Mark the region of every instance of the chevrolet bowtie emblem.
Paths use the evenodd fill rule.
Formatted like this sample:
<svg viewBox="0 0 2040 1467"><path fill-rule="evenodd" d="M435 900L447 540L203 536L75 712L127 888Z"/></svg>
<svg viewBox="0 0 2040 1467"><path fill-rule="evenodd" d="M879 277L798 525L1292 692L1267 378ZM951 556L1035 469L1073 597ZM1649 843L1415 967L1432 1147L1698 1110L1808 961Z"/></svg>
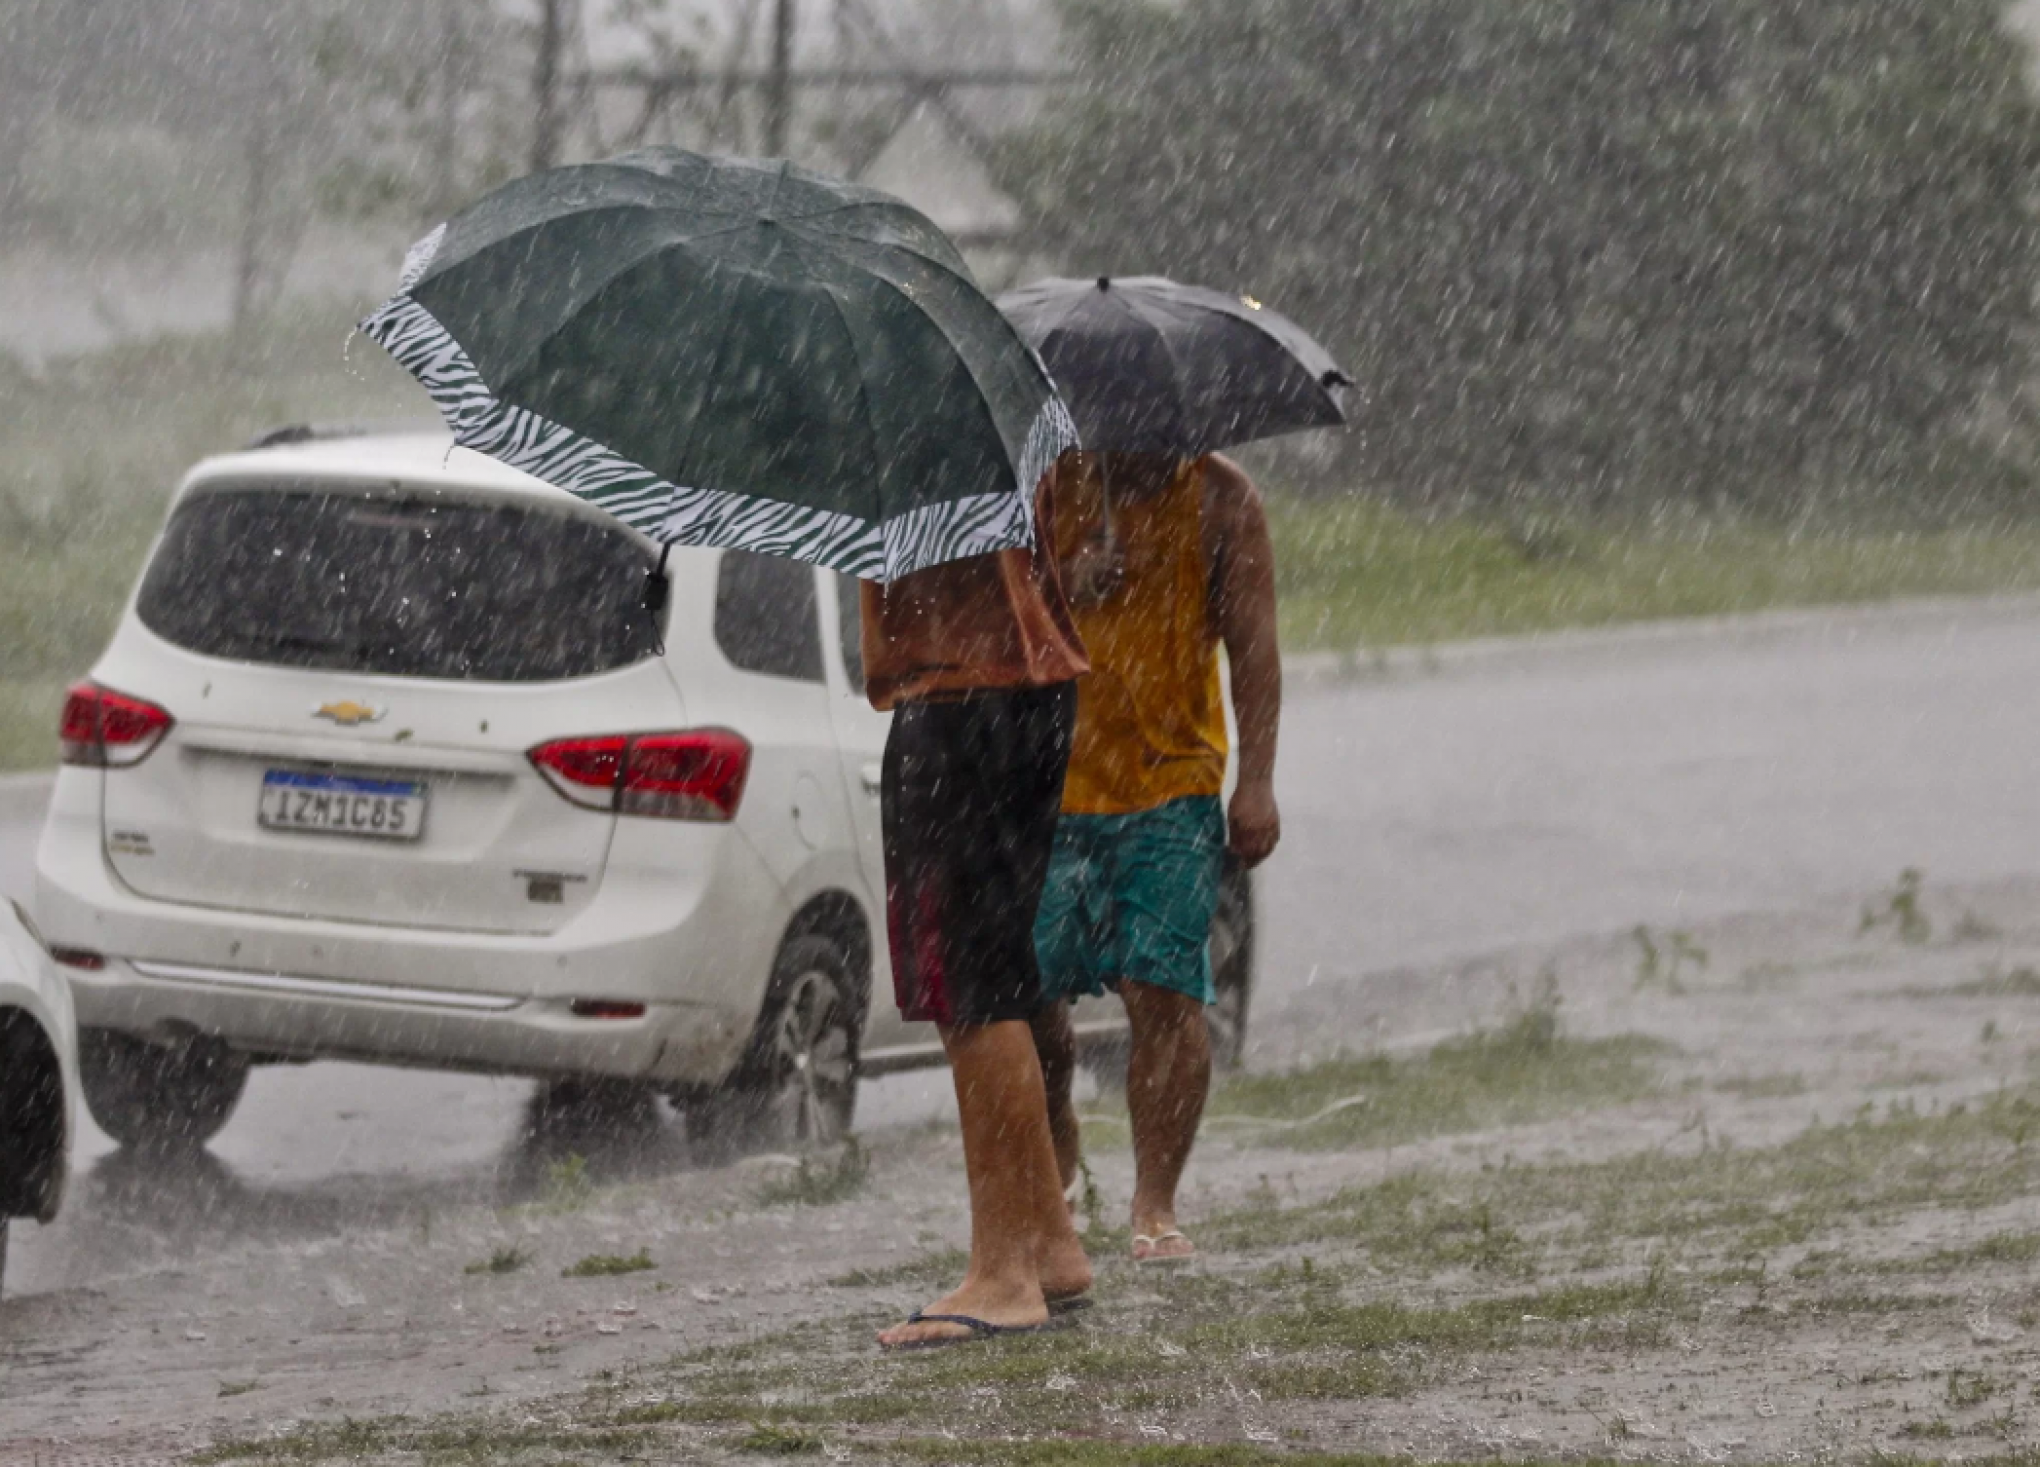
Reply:
<svg viewBox="0 0 2040 1467"><path fill-rule="evenodd" d="M350 700L342 700L321 705L314 712L314 717L329 719L341 726L350 727L378 721L385 716L385 710Z"/></svg>

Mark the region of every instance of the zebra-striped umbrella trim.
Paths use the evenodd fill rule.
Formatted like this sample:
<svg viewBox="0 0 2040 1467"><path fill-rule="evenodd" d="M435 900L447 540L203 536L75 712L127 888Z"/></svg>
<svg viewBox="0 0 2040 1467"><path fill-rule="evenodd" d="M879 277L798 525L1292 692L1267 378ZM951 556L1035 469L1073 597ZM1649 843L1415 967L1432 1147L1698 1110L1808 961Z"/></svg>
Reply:
<svg viewBox="0 0 2040 1467"><path fill-rule="evenodd" d="M1033 488L1061 453L1078 445L1073 419L1052 392L1027 434L1016 476L1017 489L966 497L902 513L881 522L729 491L676 486L592 439L494 396L466 352L440 322L409 295L399 294L361 323L361 329L418 379L440 410L458 443L574 494L651 538L673 544L733 548L787 556L867 579L889 581L931 565L1033 543Z"/></svg>

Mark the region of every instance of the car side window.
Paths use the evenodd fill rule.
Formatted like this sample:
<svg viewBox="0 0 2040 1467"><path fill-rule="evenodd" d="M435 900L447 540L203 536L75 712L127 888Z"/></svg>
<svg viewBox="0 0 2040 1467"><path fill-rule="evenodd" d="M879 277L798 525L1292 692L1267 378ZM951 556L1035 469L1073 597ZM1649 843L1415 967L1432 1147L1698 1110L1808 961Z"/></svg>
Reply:
<svg viewBox="0 0 2040 1467"><path fill-rule="evenodd" d="M848 685L853 692L861 694L865 691L865 680L861 649L861 599L860 582L856 578L839 574L835 577L838 595L838 622L841 657Z"/></svg>
<svg viewBox="0 0 2040 1467"><path fill-rule="evenodd" d="M774 676L817 682L825 681L814 571L809 565L782 557L731 550L723 552L719 566L714 628L715 641L731 663L739 669Z"/></svg>

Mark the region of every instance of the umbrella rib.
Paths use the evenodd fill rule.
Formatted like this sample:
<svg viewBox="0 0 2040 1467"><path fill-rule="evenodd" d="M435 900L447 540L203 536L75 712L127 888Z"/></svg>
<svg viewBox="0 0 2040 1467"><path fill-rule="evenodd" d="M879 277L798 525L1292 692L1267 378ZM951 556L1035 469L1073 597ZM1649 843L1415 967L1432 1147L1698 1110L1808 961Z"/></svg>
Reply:
<svg viewBox="0 0 2040 1467"><path fill-rule="evenodd" d="M977 410L987 421L995 440L1005 447L1004 436L983 385L969 359L960 352L956 355L976 391L971 395ZM912 294L890 279L874 271L871 277L896 294L940 332L943 328ZM1028 498L1029 504L1035 485L1019 483L1020 459L1007 448L1007 455L1016 493ZM1013 335L1031 360L1034 354L995 307L992 315ZM1043 389L1045 402L1057 397L1052 380L1045 380L1039 384ZM973 284L972 292L982 297Z"/></svg>
<svg viewBox="0 0 2040 1467"><path fill-rule="evenodd" d="M657 258L658 254L667 249L690 246L700 241L736 233L756 226L756 220L739 220L729 225L660 241L630 258L626 264L608 274L577 299L556 326L531 342L511 360L501 364L493 374L506 380L530 368L549 344L589 302L620 279ZM462 265L526 242L534 230L560 221L547 220L492 242L463 259ZM645 210L646 205L616 204L591 208L587 213L633 214ZM674 209L663 208L649 211L659 213L680 212Z"/></svg>
<svg viewBox="0 0 2040 1467"><path fill-rule="evenodd" d="M860 402L863 408L863 421L869 441L868 450L872 464L876 466L879 460L879 442L873 406L857 336L851 325L833 285L816 277L822 292L842 329L857 367L856 377ZM883 535L885 505L876 504L870 522L874 530ZM797 234L788 237L800 245L808 244Z"/></svg>
<svg viewBox="0 0 2040 1467"><path fill-rule="evenodd" d="M718 292L722 302L722 314L718 329L715 352L707 359L711 362L720 362L723 351L729 340L736 316L736 312L733 298L737 291ZM704 411L689 413L685 438L675 458L674 471L678 477L680 463L691 458L702 420L708 415ZM720 264L710 264L710 274L719 273Z"/></svg>

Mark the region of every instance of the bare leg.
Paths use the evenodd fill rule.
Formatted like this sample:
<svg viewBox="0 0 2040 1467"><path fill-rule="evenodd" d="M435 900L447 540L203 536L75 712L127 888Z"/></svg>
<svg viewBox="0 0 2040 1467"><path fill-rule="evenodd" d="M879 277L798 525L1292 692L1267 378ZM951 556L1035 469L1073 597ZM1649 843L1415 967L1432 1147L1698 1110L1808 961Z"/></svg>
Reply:
<svg viewBox="0 0 2040 1467"><path fill-rule="evenodd" d="M1195 1140L1208 1092L1211 1068L1209 1037L1203 1005L1195 999L1157 986L1127 980L1120 985L1132 1033L1127 1092L1136 1165L1136 1181L1131 1217L1133 1233L1156 1239L1176 1228L1176 1192ZM1189 1253L1189 1245L1172 1240L1160 1250L1161 1255Z"/></svg>
<svg viewBox="0 0 2040 1467"><path fill-rule="evenodd" d="M1047 1113L1061 1187L1066 1195L1077 1179L1081 1151L1080 1132L1073 1099L1074 1078L1077 1065L1077 1044L1069 1002L1059 1000L1043 1007L1032 1019L1032 1032L1043 1075L1047 1099Z"/></svg>
<svg viewBox="0 0 2040 1467"><path fill-rule="evenodd" d="M995 1325L1023 1326L1047 1320L1046 1292L1066 1296L1089 1287L1090 1271L1057 1186L1041 1074L1028 1025L1015 1021L941 1030L956 1085L972 1214L970 1261L960 1288L927 1306L926 1312L966 1315ZM934 1322L898 1325L878 1335L881 1345L898 1346L969 1336L963 1326Z"/></svg>

